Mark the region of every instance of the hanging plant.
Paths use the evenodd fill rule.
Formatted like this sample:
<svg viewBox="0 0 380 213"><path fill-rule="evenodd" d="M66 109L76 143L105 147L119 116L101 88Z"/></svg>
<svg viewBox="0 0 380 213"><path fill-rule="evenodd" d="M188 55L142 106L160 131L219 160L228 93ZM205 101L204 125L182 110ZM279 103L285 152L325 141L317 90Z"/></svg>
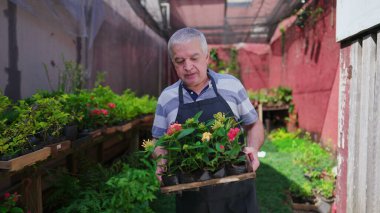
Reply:
<svg viewBox="0 0 380 213"><path fill-rule="evenodd" d="M232 75L239 79L240 79L240 74L239 72L240 68L237 60L238 52L236 48L231 48L230 51L230 59L229 61L225 61L219 58L218 55L217 50L213 47L210 51L211 64L210 62L209 67L209 68L221 73L231 74Z"/></svg>
<svg viewBox="0 0 380 213"><path fill-rule="evenodd" d="M319 6L314 9L313 7L308 7L305 9L301 9L297 15L296 22L295 20L295 25L302 29L304 29L308 21L309 21L310 25L313 26L314 26L317 21L323 13L324 11L324 9L320 6Z"/></svg>

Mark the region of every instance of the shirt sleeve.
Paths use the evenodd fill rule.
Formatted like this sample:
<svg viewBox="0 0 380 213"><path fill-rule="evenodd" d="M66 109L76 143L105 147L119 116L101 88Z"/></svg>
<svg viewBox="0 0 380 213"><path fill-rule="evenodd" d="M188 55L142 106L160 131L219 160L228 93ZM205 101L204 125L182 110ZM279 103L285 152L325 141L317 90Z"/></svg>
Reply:
<svg viewBox="0 0 380 213"><path fill-rule="evenodd" d="M239 84L238 99L240 100L238 104L237 105L238 112L243 125L249 125L256 122L258 119L258 115L249 98L247 92L239 80Z"/></svg>
<svg viewBox="0 0 380 213"><path fill-rule="evenodd" d="M164 135L166 131L168 125L167 125L165 112L164 108L162 104L162 99L161 96L158 100L157 106L156 108L154 120L152 128L152 137L157 138L158 138Z"/></svg>

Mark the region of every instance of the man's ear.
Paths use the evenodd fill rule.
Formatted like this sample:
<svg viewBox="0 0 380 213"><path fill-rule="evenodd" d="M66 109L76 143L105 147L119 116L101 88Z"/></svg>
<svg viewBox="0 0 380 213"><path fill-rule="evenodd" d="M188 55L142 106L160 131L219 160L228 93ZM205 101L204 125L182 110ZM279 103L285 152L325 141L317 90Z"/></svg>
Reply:
<svg viewBox="0 0 380 213"><path fill-rule="evenodd" d="M210 51L211 50L207 49L206 59L207 65L210 61L209 62L210 59Z"/></svg>

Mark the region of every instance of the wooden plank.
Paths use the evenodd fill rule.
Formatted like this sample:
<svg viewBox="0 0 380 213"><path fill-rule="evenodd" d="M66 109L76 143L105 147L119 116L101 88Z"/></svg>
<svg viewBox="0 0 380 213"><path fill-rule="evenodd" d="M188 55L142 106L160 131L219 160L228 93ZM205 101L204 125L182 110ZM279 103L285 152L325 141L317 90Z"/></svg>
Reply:
<svg viewBox="0 0 380 213"><path fill-rule="evenodd" d="M129 130L133 127L133 123L132 122L128 122L130 123L127 123L123 125L117 127L117 131L124 132L128 131Z"/></svg>
<svg viewBox="0 0 380 213"><path fill-rule="evenodd" d="M8 161L0 161L0 169L6 169L10 171L17 171L22 169L26 166L32 165L39 161L41 161L47 159L51 154L51 148L49 147L45 147L41 149L31 153L15 158Z"/></svg>
<svg viewBox="0 0 380 213"><path fill-rule="evenodd" d="M52 157L56 157L62 153L63 152L71 148L71 141L67 140L57 143L46 146L51 148L51 155Z"/></svg>
<svg viewBox="0 0 380 213"><path fill-rule="evenodd" d="M340 51L339 74L339 102L338 125L337 158L337 171L336 194L337 192L336 201L336 208L344 210L346 209L347 189L347 177L348 143L349 130L350 126L349 123L350 115L349 117L350 109L350 89L352 78L352 72L351 55L352 47L348 45L341 48Z"/></svg>
<svg viewBox="0 0 380 213"><path fill-rule="evenodd" d="M31 177L24 178L22 182L23 187L22 185L23 196L25 201L25 205L30 212L41 213L43 212L42 188L42 183L41 174L37 173L39 174L32 175Z"/></svg>
<svg viewBox="0 0 380 213"><path fill-rule="evenodd" d="M153 123L154 117L155 116L151 114L149 115L145 115L145 116L141 118L141 122L144 123Z"/></svg>
<svg viewBox="0 0 380 213"><path fill-rule="evenodd" d="M103 162L107 162L113 159L116 159L114 158L120 156L124 153L125 153L129 145L125 140L124 142L118 143L113 146L108 148L109 149L103 149L103 154L102 158Z"/></svg>
<svg viewBox="0 0 380 213"><path fill-rule="evenodd" d="M112 134L116 132L117 131L117 127L115 126L111 126L113 127L107 127L102 129L102 133L105 134Z"/></svg>
<svg viewBox="0 0 380 213"><path fill-rule="evenodd" d="M98 129L96 130L95 130L89 133L93 139L94 138L101 136L102 132L102 129Z"/></svg>
<svg viewBox="0 0 380 213"><path fill-rule="evenodd" d="M371 115L370 110L370 105L372 105L370 92L371 88L371 64L372 56L375 50L373 47L374 42L372 37L368 35L363 38L362 53L362 65L360 89L361 93L361 97L359 102L361 110L360 109L359 130L359 136L357 142L359 142L356 150L358 153L357 170L358 178L356 184L357 189L356 194L357 196L355 200L357 202L354 211L357 212L367 212L367 194L368 188L367 181L368 171L368 165L369 141L369 130L370 126L368 122Z"/></svg>
<svg viewBox="0 0 380 213"><path fill-rule="evenodd" d="M125 140L123 134L119 133L117 134L111 135L104 139L103 145L103 149L107 149L112 147L119 143L121 143L125 142Z"/></svg>
<svg viewBox="0 0 380 213"><path fill-rule="evenodd" d="M380 31L376 34L376 38L377 43L375 48L375 55L372 55L372 59L371 63L373 74L371 72L371 77L374 81L373 90L373 103L371 108L372 115L370 115L369 123L370 127L369 144L370 144L369 149L370 150L369 155L368 170L369 172L367 181L369 185L368 192L367 206L368 212L377 212L380 208L380 198L377 194L380 190L380 185L377 180L380 180L380 132L378 129L380 126L380 113L379 109L380 103Z"/></svg>
<svg viewBox="0 0 380 213"><path fill-rule="evenodd" d="M378 129L377 130L374 139L374 153L375 153L374 157L375 161L374 164L378 166L376 167L375 172L375 180L380 180L380 131L377 131L380 127L380 31L378 31L377 36L377 52L376 50L377 55L376 59L375 76L375 110L374 115L376 119L374 128ZM378 196L375 201L374 208L375 211L380 209L380 196ZM375 190L376 192L380 192L380 184L379 182L375 182Z"/></svg>
<svg viewBox="0 0 380 213"><path fill-rule="evenodd" d="M191 182L193 183L180 184L171 186L161 187L161 192L164 193L168 193L186 190L189 189L194 189L205 186L222 184L245 180L250 179L252 179L256 177L256 173L252 172L248 173L247 173L239 175L235 175L222 178L212 179L200 182Z"/></svg>
<svg viewBox="0 0 380 213"><path fill-rule="evenodd" d="M260 121L263 121L263 108L262 104L260 104L258 105L258 109L259 117Z"/></svg>
<svg viewBox="0 0 380 213"><path fill-rule="evenodd" d="M373 191L377 181L374 178L372 171L375 171L376 165L374 165L374 149L374 140L375 131L379 131L376 129L374 129L374 102L375 104L374 95L375 74L376 52L376 40L372 35L368 35L365 39L363 43L363 47L366 58L363 58L363 63L367 66L362 66L367 69L368 79L367 86L366 84L368 95L368 105L366 109L368 113L367 122L368 126L367 129L368 133L367 140L367 152L366 156L367 160L367 164L366 187L367 187L366 194L366 205L367 212L375 212L369 210L377 196L377 192Z"/></svg>
<svg viewBox="0 0 380 213"><path fill-rule="evenodd" d="M347 169L347 192L346 209L347 213L354 213L356 208L356 202L353 202L356 200L357 196L355 189L356 182L358 173L357 168L357 162L358 156L357 145L359 137L359 129L360 125L359 122L361 114L360 111L360 100L361 94L360 90L361 78L362 62L361 64L362 56L362 48L360 43L357 39L351 46L351 54L350 58L351 64L351 83L350 87L349 108L348 142Z"/></svg>

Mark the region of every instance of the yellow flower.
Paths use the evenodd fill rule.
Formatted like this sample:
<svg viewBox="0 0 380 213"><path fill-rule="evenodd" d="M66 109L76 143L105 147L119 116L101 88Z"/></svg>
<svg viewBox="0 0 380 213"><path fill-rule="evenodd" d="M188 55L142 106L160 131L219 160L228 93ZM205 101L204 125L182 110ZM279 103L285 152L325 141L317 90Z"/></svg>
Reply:
<svg viewBox="0 0 380 213"><path fill-rule="evenodd" d="M217 120L215 120L213 126L212 124L212 129L215 130L224 126L224 125L221 121Z"/></svg>
<svg viewBox="0 0 380 213"><path fill-rule="evenodd" d="M190 118L186 120L185 123L188 124L193 124L195 122L194 118Z"/></svg>
<svg viewBox="0 0 380 213"><path fill-rule="evenodd" d="M207 129L206 125L202 122L202 124L201 122L198 126L199 130L204 131L208 130Z"/></svg>
<svg viewBox="0 0 380 213"><path fill-rule="evenodd" d="M214 118L218 121L220 121L222 123L226 120L225 115L224 113L219 112L216 114L214 114Z"/></svg>
<svg viewBox="0 0 380 213"><path fill-rule="evenodd" d="M148 139L148 140L145 141L144 139L143 142L142 146L144 147L145 151L152 150L154 148L155 144L153 140Z"/></svg>
<svg viewBox="0 0 380 213"><path fill-rule="evenodd" d="M202 142L208 141L206 142L210 141L212 134L209 132L204 132L202 135L202 140L201 138Z"/></svg>

